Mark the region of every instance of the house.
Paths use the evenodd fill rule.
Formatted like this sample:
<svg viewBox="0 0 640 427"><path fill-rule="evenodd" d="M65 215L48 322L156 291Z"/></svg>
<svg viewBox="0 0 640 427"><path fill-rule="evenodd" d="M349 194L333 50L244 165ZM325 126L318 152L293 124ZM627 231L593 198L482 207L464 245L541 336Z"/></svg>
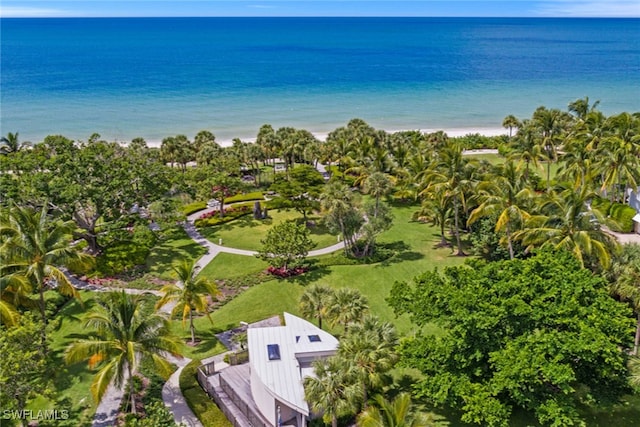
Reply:
<svg viewBox="0 0 640 427"><path fill-rule="evenodd" d="M636 214L633 218L635 229L634 227L636 233L640 234L640 186L634 191L630 191L628 201L629 205L636 210Z"/></svg>
<svg viewBox="0 0 640 427"><path fill-rule="evenodd" d="M250 376L251 394L262 416L273 426L287 425L305 427L311 414L308 404L305 400L303 382L305 377L314 376L313 361L335 355L339 343L336 338L307 321L288 313L284 313L285 326L279 326L248 329L248 345L250 364Z"/></svg>

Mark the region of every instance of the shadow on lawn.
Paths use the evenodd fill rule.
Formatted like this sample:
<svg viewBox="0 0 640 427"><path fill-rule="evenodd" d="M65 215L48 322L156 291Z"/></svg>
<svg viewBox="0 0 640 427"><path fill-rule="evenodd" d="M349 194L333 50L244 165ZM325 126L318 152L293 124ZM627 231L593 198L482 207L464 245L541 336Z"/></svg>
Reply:
<svg viewBox="0 0 640 427"><path fill-rule="evenodd" d="M414 261L422 259L425 257L423 253L411 250L411 247L402 241L379 244L378 251L385 251L393 253L390 257L382 261L378 266L384 267L406 261Z"/></svg>

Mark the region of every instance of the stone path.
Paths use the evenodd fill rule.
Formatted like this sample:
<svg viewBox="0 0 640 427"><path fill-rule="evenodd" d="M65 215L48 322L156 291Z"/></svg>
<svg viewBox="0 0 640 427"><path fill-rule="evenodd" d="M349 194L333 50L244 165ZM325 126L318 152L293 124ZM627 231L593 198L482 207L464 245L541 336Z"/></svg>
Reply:
<svg viewBox="0 0 640 427"><path fill-rule="evenodd" d="M165 405L173 415L175 422L179 425L183 425L189 427L203 427L203 425L189 407L180 389L179 380L182 371L187 364L191 362L191 359L184 357L179 359L170 355L167 359L178 366L178 369L175 371L164 385L162 391L162 397Z"/></svg>

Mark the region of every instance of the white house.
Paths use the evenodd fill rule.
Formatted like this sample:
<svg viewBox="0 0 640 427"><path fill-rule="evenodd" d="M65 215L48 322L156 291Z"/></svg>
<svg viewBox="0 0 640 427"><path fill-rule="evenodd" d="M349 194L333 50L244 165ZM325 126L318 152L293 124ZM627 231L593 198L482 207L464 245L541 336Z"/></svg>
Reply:
<svg viewBox="0 0 640 427"><path fill-rule="evenodd" d="M629 205L633 207L637 212L633 219L635 226L635 232L640 234L640 187L635 191L631 191L629 195L628 201Z"/></svg>
<svg viewBox="0 0 640 427"><path fill-rule="evenodd" d="M259 328L249 328L247 332L251 376L250 380L252 396L260 412L273 426L288 425L300 427L306 426L310 411L304 396L303 381L305 377L314 375L312 361L335 355L339 343L336 338L307 321L288 313L284 313L285 326Z"/></svg>

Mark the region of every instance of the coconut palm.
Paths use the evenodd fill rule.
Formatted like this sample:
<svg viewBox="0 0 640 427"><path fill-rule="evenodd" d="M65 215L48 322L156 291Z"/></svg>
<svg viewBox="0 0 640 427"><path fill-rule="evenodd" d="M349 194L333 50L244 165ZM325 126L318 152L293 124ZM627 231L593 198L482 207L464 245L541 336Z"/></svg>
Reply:
<svg viewBox="0 0 640 427"><path fill-rule="evenodd" d="M381 172L374 172L373 174L369 175L365 181L365 192L374 197L375 200L374 217L375 219L378 215L380 199L388 194L393 188L393 181L389 177L389 176Z"/></svg>
<svg viewBox="0 0 640 427"><path fill-rule="evenodd" d="M425 175L425 185L421 195L427 197L432 197L433 193L444 192L447 199L451 201L452 205L454 224L454 232L458 250L457 255L461 256L465 255L463 251L460 234L461 226L461 214L466 205L467 193L472 185L475 161L467 157L462 155L462 147L459 143L453 142L447 142L443 149L439 151L438 157Z"/></svg>
<svg viewBox="0 0 640 427"><path fill-rule="evenodd" d="M322 329L322 320L328 316L331 301L334 294L333 290L327 286L315 284L305 290L300 299L299 305L301 314L305 317L317 319L319 328Z"/></svg>
<svg viewBox="0 0 640 427"><path fill-rule="evenodd" d="M384 376L395 364L397 357L395 349L398 344L398 338L395 329L390 323L380 321L377 317L370 315L365 315L361 322L351 323L347 334L341 339L338 349L338 356L349 366L361 389L363 406L366 406L368 401L368 393L370 389L382 386L384 382Z"/></svg>
<svg viewBox="0 0 640 427"><path fill-rule="evenodd" d="M571 187L558 192L553 192L543 199L542 208L543 215L532 215L527 222L524 229L516 232L513 237L521 241L530 250L535 247L551 246L565 249L573 253L584 267L586 256L594 259L602 266L606 268L610 265L611 254L618 250L618 245L614 237L601 230L597 218L597 210L590 211L586 203L594 197L594 193L584 188L576 191Z"/></svg>
<svg viewBox="0 0 640 427"><path fill-rule="evenodd" d="M504 118L502 125L503 127L508 129L509 131L509 139L513 138L512 137L512 132L514 128L518 129L522 126L522 122L513 115L509 115Z"/></svg>
<svg viewBox="0 0 640 427"><path fill-rule="evenodd" d="M518 172L515 165L512 161L508 161L503 165L496 166L494 172L484 181L479 184L477 188L480 205L472 211L466 223L472 224L481 217L497 214L498 218L495 227L496 232L504 231L511 260L515 257L512 238L513 231L523 225L530 217L527 206L535 195L527 186L523 175Z"/></svg>
<svg viewBox="0 0 640 427"><path fill-rule="evenodd" d="M537 142L537 130L530 120L525 120L517 135L510 146L513 149L509 155L509 159L518 161L519 168L525 168L524 176L526 180L529 180L530 168L531 166L538 167L542 156L540 147Z"/></svg>
<svg viewBox="0 0 640 427"><path fill-rule="evenodd" d="M354 205L355 203L353 192L345 185L339 182L330 182L325 188L320 197L321 206L323 210L327 212L327 218L329 222L335 224L343 237L345 248L345 253L355 245L358 231L362 224L362 217L357 212Z"/></svg>
<svg viewBox="0 0 640 427"><path fill-rule="evenodd" d="M5 154L15 153L19 151L29 143L19 143L19 132L13 133L9 132L7 135L0 138L0 153Z"/></svg>
<svg viewBox="0 0 640 427"><path fill-rule="evenodd" d="M170 374L173 366L165 359L169 354L178 355L180 343L170 332L169 323L167 318L157 313L147 314L143 312L143 303L140 296L127 294L123 291L108 294L88 313L84 325L91 333L90 337L73 342L66 350L65 361L70 364L88 360L90 367L101 366L91 385L91 391L96 403L100 401L112 380L116 387L122 388L128 378L131 402L131 412L136 413L133 379L144 359L151 359L161 374Z"/></svg>
<svg viewBox="0 0 640 427"><path fill-rule="evenodd" d="M2 246L2 275L11 274L24 277L39 294L39 308L43 323L47 325L47 320L44 294L47 289L54 289L64 295L79 298L79 294L61 268L66 266L86 264L90 261L89 257L78 252L74 247L70 245L73 222L52 221L47 212L46 203L39 212L28 208L15 206L11 208L5 222L0 225L0 234L5 239ZM42 350L46 349L46 328L42 328Z"/></svg>
<svg viewBox="0 0 640 427"><path fill-rule="evenodd" d="M612 291L624 300L629 302L637 316L637 324L634 342L633 355L638 356L638 352L640 345L640 260L636 260L625 267L622 273L616 282L612 286Z"/></svg>
<svg viewBox="0 0 640 427"><path fill-rule="evenodd" d="M17 307L33 307L32 300L29 299L32 289L28 279L24 276L19 274L2 274L0 276L0 323L8 327L15 326L20 316ZM3 265L2 257L0 257L0 266Z"/></svg>
<svg viewBox="0 0 640 427"><path fill-rule="evenodd" d="M589 97L578 99L568 104L568 110L576 115L577 118L581 120L585 120L587 116L590 112L595 111L600 102L600 100L596 101L592 104L589 103Z"/></svg>
<svg viewBox="0 0 640 427"><path fill-rule="evenodd" d="M370 406L358 416L357 426L361 427L425 427L432 426L433 422L414 412L411 407L411 398L409 393L403 392L398 395L392 402L379 395L375 396L375 406Z"/></svg>
<svg viewBox="0 0 640 427"><path fill-rule="evenodd" d="M330 306L328 312L333 326L342 325L347 331L351 324L358 322L362 319L363 315L368 311L368 301L357 289L349 288L339 288L332 296L330 300Z"/></svg>
<svg viewBox="0 0 640 427"><path fill-rule="evenodd" d="M351 374L345 367L342 361L336 357L330 357L330 358L314 362L313 365L315 373L315 377L309 376L304 379L305 399L313 410L318 412L322 412L325 422L331 422L332 427L338 427L338 417L351 414L355 412L359 391L352 379Z"/></svg>
<svg viewBox="0 0 640 427"><path fill-rule="evenodd" d="M557 161L558 154L557 150L561 140L567 120L566 113L556 109L548 109L544 107L539 107L534 113L531 123L538 131L538 144L547 164L547 191L550 191L550 172L551 164Z"/></svg>
<svg viewBox="0 0 640 427"><path fill-rule="evenodd" d="M209 319L213 323L208 310L208 298L215 298L220 293L215 284L203 276L198 276L198 267L195 260L189 259L185 259L172 266L172 267L177 276L179 283L165 285L160 291L163 295L156 305L156 309L159 309L167 304L171 303L175 304L171 310L171 317L182 312L182 317L183 327L188 317L191 336L191 343L195 344L194 312L200 313L204 313Z"/></svg>
<svg viewBox="0 0 640 427"><path fill-rule="evenodd" d="M434 225L439 226L440 232L440 241L437 247L445 247L450 245L445 236L445 227L451 223L452 211L451 202L449 198L449 193L444 188L440 188L439 190L428 193L422 203L421 208L414 216L418 219L427 221Z"/></svg>

